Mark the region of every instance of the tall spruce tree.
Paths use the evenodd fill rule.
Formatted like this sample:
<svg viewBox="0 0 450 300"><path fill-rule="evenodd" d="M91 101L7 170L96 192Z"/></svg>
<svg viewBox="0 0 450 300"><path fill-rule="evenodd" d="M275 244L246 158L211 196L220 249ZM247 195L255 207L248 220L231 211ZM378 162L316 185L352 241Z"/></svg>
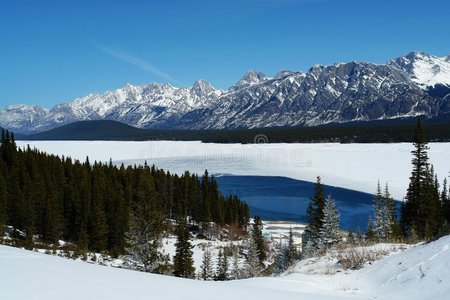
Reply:
<svg viewBox="0 0 450 300"><path fill-rule="evenodd" d="M187 222L185 218L180 218L177 225L176 230L177 241L175 245L176 247L176 253L173 259L173 267L174 269L173 274L177 277L194 278L195 274L195 269L193 265L193 253L192 249L193 247L190 242L191 235L187 226Z"/></svg>
<svg viewBox="0 0 450 300"><path fill-rule="evenodd" d="M447 187L447 178L444 178L442 190L441 195L441 199L443 211L443 216L444 220L446 223L446 225L447 229L450 225L450 198L449 193Z"/></svg>
<svg viewBox="0 0 450 300"><path fill-rule="evenodd" d="M251 237L255 243L257 248L258 253L258 257L261 264L263 264L266 258L265 243L265 241L262 232L263 225L261 220L259 216L255 216L251 232Z"/></svg>
<svg viewBox="0 0 450 300"><path fill-rule="evenodd" d="M311 199L308 205L307 212L307 220L308 224L305 230L305 236L307 236L309 247L316 248L318 239L320 234L320 230L322 226L323 222L325 201L324 190L323 184L321 183L321 179L318 175L313 197Z"/></svg>
<svg viewBox="0 0 450 300"><path fill-rule="evenodd" d="M416 124L414 135L414 150L411 152L413 156L412 163L413 167L402 213L402 225L407 236L416 235L419 239L428 238L432 238L438 234L441 226L442 221L440 212L441 210L439 198L438 188L435 183L433 173L428 160L428 148L425 134L425 130L420 120Z"/></svg>

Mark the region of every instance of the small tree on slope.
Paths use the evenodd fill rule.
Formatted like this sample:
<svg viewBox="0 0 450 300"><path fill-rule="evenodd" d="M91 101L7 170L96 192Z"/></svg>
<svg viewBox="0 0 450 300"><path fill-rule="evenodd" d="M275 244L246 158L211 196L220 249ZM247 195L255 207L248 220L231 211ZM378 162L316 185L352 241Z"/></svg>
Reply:
<svg viewBox="0 0 450 300"><path fill-rule="evenodd" d="M374 204L375 218L373 222L372 230L374 231L375 237L378 241L385 241L392 236L394 228L396 218L395 213L395 206L394 201L389 192L387 183L383 194L381 191L380 183L378 181L377 191L374 200Z"/></svg>
<svg viewBox="0 0 450 300"><path fill-rule="evenodd" d="M255 242L252 238L249 239L248 254L247 252L246 267L247 277L257 277L261 275L262 268L262 264L260 263L259 256L259 252L257 246Z"/></svg>
<svg viewBox="0 0 450 300"><path fill-rule="evenodd" d="M258 252L259 261L262 265L263 264L266 258L265 245L265 241L262 233L263 225L261 220L260 217L256 216L254 220L251 232L251 239L255 242Z"/></svg>
<svg viewBox="0 0 450 300"><path fill-rule="evenodd" d="M217 268L215 280L220 281L224 281L229 279L229 267L228 258L226 252L226 251L219 250L218 258L217 263Z"/></svg>
<svg viewBox="0 0 450 300"><path fill-rule="evenodd" d="M340 219L340 214L335 205L335 202L330 195L325 202L324 210L323 223L319 235L319 244L328 247L340 241L340 237L339 230L340 224L339 217Z"/></svg>
<svg viewBox="0 0 450 300"><path fill-rule="evenodd" d="M177 241L175 245L176 247L176 253L174 257L174 272L173 272L176 277L194 278L195 274L195 269L193 265L193 253L192 249L193 247L190 242L191 235L187 227L186 218L181 218L178 223L176 229Z"/></svg>
<svg viewBox="0 0 450 300"><path fill-rule="evenodd" d="M295 263L299 256L294 244L292 228L290 228L288 242L282 245L275 259L275 273L279 274L283 272Z"/></svg>
<svg viewBox="0 0 450 300"><path fill-rule="evenodd" d="M206 248L203 254L202 261L200 277L204 280L211 280L214 278L214 274L212 266L212 256L211 252L209 248Z"/></svg>

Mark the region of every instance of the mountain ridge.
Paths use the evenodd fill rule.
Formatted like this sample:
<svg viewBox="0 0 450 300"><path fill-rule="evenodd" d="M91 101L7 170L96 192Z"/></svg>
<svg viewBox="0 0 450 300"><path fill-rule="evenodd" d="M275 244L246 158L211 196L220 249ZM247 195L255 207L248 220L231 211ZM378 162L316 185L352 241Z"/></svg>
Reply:
<svg viewBox="0 0 450 300"><path fill-rule="evenodd" d="M450 112L450 56L439 57L416 51L389 61L385 64L377 64L365 62L336 63L328 66L315 65L306 72L281 70L273 78L255 70L247 71L238 82L226 90L217 89L205 80L198 80L190 87L178 88L166 83L151 83L147 85L137 85L127 84L121 88L101 94L90 94L67 103L59 104L48 110L37 106L15 105L6 107L0 111L0 126L16 132L30 134L44 131L77 121L100 120L114 120L139 128L168 129L223 129L256 128L280 126L314 126L332 123L343 123L355 121L367 121L419 116L431 117Z"/></svg>

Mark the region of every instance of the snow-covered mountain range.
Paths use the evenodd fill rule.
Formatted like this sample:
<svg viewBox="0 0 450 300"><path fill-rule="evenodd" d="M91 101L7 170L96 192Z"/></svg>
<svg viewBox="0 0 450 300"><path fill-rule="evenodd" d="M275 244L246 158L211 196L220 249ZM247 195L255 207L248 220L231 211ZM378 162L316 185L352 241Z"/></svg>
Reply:
<svg viewBox="0 0 450 300"><path fill-rule="evenodd" d="M21 133L33 133L43 131L76 121L89 120L115 120L140 128L193 129L217 129L250 128L277 126L312 126L335 122L364 121L424 115L429 117L450 112L450 56L439 57L419 52L412 52L405 56L399 57L381 65L363 62L338 63L328 66L316 65L306 72L281 71L271 78L259 72L249 71L235 84L227 90L221 90L202 80L195 82L192 87L177 88L167 84L152 83L146 86L137 86L128 84L122 88L102 94L92 94L76 99L71 102L57 105L49 110L36 106L14 105L0 110L0 126Z"/></svg>

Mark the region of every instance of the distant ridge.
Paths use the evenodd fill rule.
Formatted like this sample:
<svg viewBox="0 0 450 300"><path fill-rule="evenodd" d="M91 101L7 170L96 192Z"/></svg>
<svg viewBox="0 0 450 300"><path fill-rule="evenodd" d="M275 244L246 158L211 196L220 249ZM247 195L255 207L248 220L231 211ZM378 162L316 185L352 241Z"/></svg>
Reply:
<svg viewBox="0 0 450 300"><path fill-rule="evenodd" d="M27 136L23 139L32 140L117 140L133 140L148 134L147 130L136 128L120 122L108 120L95 120L91 121L81 121L72 123L43 132L38 133L33 135Z"/></svg>
<svg viewBox="0 0 450 300"><path fill-rule="evenodd" d="M306 143L317 142L365 143L374 142L411 142L413 129L418 118L423 119L427 130L428 140L438 142L450 142L450 113L433 118L427 119L421 117L363 122L355 122L344 124L331 124L315 127L278 127L254 129L214 130L179 130L145 129L136 128L116 121L107 120L85 121L76 122L47 131L28 136L22 135L16 137L20 140L115 140L122 141L167 140L194 141L225 143L254 143L256 136L263 134L267 138L264 142L274 143L283 142L302 142Z"/></svg>

